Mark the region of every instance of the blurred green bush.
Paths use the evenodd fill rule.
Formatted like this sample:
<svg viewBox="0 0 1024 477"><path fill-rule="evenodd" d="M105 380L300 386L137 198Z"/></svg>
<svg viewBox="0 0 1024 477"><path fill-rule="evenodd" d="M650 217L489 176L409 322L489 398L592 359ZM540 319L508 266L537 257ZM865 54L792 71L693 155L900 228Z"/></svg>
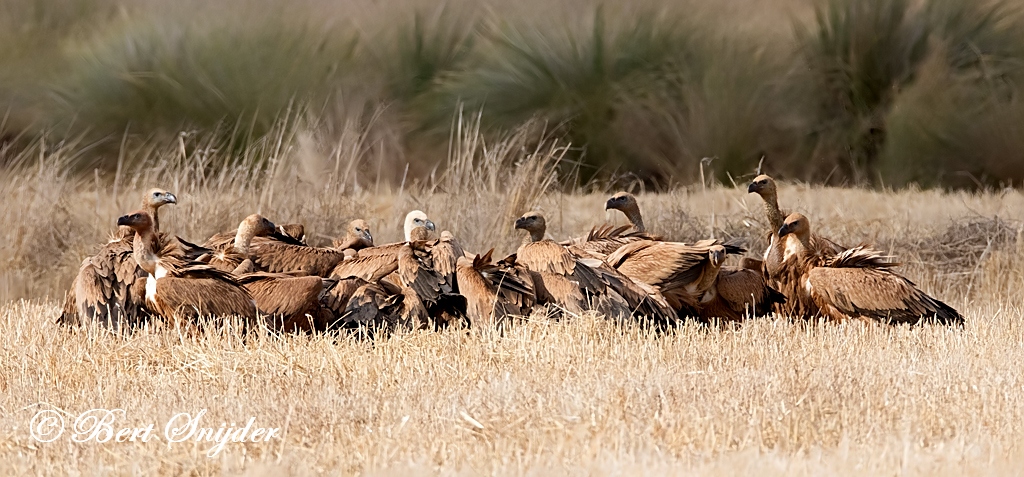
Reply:
<svg viewBox="0 0 1024 477"><path fill-rule="evenodd" d="M0 10L0 99L6 108L0 135L9 150L44 134L52 139L83 138L93 145L79 156L83 166L113 166L123 141L177 141L182 132L242 148L282 127L307 128L326 150L354 125L398 156L386 163L408 162L413 173L427 173L445 162L454 119L461 114L479 115L480 126L491 138L530 123L542 137L560 136L574 145L570 162L584 181L643 181L656 186L695 181L703 158L721 182L750 174L760 164L776 175L828 183L981 187L1024 182L1024 107L1020 103L1024 39L1018 3L945 0L771 0L733 8L696 0L605 3L590 0L505 2L493 0L374 2L239 0L166 2L115 0L6 0ZM380 179L399 181L408 172L386 166Z"/></svg>

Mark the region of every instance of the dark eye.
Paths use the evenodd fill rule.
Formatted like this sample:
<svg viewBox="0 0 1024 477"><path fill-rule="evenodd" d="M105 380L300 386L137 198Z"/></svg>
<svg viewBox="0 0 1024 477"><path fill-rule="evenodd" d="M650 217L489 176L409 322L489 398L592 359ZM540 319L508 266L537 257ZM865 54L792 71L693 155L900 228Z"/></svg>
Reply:
<svg viewBox="0 0 1024 477"><path fill-rule="evenodd" d="M358 232L360 232L363 230L359 227L357 227L354 229Z"/></svg>
<svg viewBox="0 0 1024 477"><path fill-rule="evenodd" d="M159 197L161 194L158 192L154 192L153 195L153 197Z"/></svg>

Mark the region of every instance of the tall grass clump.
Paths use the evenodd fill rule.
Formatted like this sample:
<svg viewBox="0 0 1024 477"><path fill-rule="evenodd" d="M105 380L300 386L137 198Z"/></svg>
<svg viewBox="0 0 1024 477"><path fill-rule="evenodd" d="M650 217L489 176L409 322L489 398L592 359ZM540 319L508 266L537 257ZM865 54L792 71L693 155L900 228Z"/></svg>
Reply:
<svg viewBox="0 0 1024 477"><path fill-rule="evenodd" d="M665 80L663 87L653 94L635 101L615 125L631 140L626 143L655 167L659 175L681 183L688 183L699 178L701 161L708 157L720 181L750 173L764 157L779 171L791 163L794 151L792 145L799 141L799 109L794 110L793 104L800 104L785 86L786 64L747 39L707 39L699 55L693 55Z"/></svg>
<svg viewBox="0 0 1024 477"><path fill-rule="evenodd" d="M478 66L452 79L447 86L451 105L463 103L467 110L482 110L485 124L491 129L506 128L535 118L561 131L573 144L586 147L585 159L590 168L583 171L585 177L594 175L596 167L620 165L638 166L636 157L630 157L621 145L623 138L613 126L629 99L653 94L671 66L690 52L686 31L679 20L664 12L627 11L619 12L599 7L584 16L545 27L515 21L495 20L489 29L487 46L478 49L480 57Z"/></svg>
<svg viewBox="0 0 1024 477"><path fill-rule="evenodd" d="M814 146L813 157L814 163L805 173L809 178L840 171L843 176L859 182L870 180L889 131L885 119L899 92L914 80L917 67L927 54L930 26L923 16L916 13L910 0L829 0L816 8L816 24L810 28L798 27L797 35L801 55L808 71L812 97L812 106L810 138Z"/></svg>
<svg viewBox="0 0 1024 477"><path fill-rule="evenodd" d="M441 136L445 138L453 116L437 113L439 109L448 111L452 108L443 108L437 93L439 85L448 77L468 68L479 39L480 15L472 5L453 6L447 2L436 7L416 9L393 28L383 30L378 41L363 42L371 65L382 77L382 87L379 98L390 106L398 109L413 131L442 132Z"/></svg>
<svg viewBox="0 0 1024 477"><path fill-rule="evenodd" d="M306 103L322 103L330 97L338 77L351 59L355 36L307 19L262 14L245 16L247 21L218 16L184 24L165 22L145 22L104 34L75 52L71 76L58 90L64 117L74 118L72 126L103 134L120 134L127 130L174 133L195 128L205 132L217 130L230 132L234 139L257 138L267 133L291 105Z"/></svg>
<svg viewBox="0 0 1024 477"><path fill-rule="evenodd" d="M934 28L934 51L923 66L920 80L902 96L888 119L894 133L883 157L882 173L892 183L898 185L914 182L926 185L944 185L973 187L1024 182L1021 166L1024 162L1024 138L1019 125L1024 124L1024 107L1020 100L1020 85L1024 77L1024 26L1019 9L1002 2L987 4L963 3L946 0L933 0L925 12Z"/></svg>

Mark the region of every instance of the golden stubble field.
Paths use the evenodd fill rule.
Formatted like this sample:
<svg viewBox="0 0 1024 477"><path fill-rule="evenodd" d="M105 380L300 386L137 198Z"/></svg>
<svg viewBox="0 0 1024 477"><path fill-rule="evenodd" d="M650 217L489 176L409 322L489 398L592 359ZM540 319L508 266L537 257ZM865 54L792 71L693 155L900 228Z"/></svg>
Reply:
<svg viewBox="0 0 1024 477"><path fill-rule="evenodd" d="M58 176L48 179L3 181L4 262L0 269L0 449L0 469L9 474L133 475L494 474L930 475L1015 474L1024 473L1024 335L1022 315L1024 195L1017 191L980 193L886 192L787 185L779 191L783 206L805 212L823 234L847 244L872 243L903 258L903 272L929 292L959 309L968 318L964 329L794 323L782 317L752 320L732 329L687 325L663 335L586 316L557 323L530 318L504 331L452 329L440 332L408 332L369 342L345 336L240 336L228 328L184 336L160 327L118 337L96 329L68 330L53 325L61 296L82 257L104 240L117 215L133 207L147 181L112 190ZM163 228L195 240L231 226L256 208L273 220L305 222L313 237L328 236L350 217L366 216L381 243L398 238L400 219L409 208L423 208L441 227L456 232L471 250L511 252L518 239L506 217L516 214L518 194L468 191L326 193L313 187L266 189L165 184L182 202L166 209ZM743 187L694 188L639 196L649 227L678 240L707 236L746 238L752 249L762 247L760 201ZM163 426L177 414L205 411L201 426L242 425L253 416L257 426L280 428L281 438L259 443L227 443L215 457L207 456L214 442L167 442ZM547 194L522 199L548 212L551 236L562 239L621 216L602 211L605 194ZM156 426L150 442L73 442L72 420L91 409L121 409L113 428ZM30 422L40 410L58 410L69 429L52 443L40 443L30 437Z"/></svg>

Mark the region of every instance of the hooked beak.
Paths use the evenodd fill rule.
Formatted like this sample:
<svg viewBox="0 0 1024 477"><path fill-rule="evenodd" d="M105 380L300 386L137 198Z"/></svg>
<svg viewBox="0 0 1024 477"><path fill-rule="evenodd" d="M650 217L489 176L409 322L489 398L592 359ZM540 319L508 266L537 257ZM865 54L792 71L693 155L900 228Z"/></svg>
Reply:
<svg viewBox="0 0 1024 477"><path fill-rule="evenodd" d="M606 202L605 206L605 210L608 210L614 208L612 203L612 199L608 199Z"/></svg>
<svg viewBox="0 0 1024 477"><path fill-rule="evenodd" d="M175 195L171 193L167 193L165 196L166 198L166 202L171 204L175 204L177 203Z"/></svg>
<svg viewBox="0 0 1024 477"><path fill-rule="evenodd" d="M754 193L758 191L758 190L757 186L753 183L750 183L748 186L747 192L750 193Z"/></svg>
<svg viewBox="0 0 1024 477"><path fill-rule="evenodd" d="M785 224L778 230L778 235L780 238L792 233L792 228L790 224Z"/></svg>
<svg viewBox="0 0 1024 477"><path fill-rule="evenodd" d="M431 231L435 231L435 225L432 221L428 220L425 222L425 226L427 230Z"/></svg>
<svg viewBox="0 0 1024 477"><path fill-rule="evenodd" d="M126 215L127 216L122 216L118 218L117 223L118 226L128 226L130 225L128 216Z"/></svg>
<svg viewBox="0 0 1024 477"><path fill-rule="evenodd" d="M371 234L368 230L364 230L362 234L363 238L370 244L372 245L373 243L373 238Z"/></svg>
<svg viewBox="0 0 1024 477"><path fill-rule="evenodd" d="M525 220L522 218L520 218L515 221L515 229L523 229L525 225Z"/></svg>

